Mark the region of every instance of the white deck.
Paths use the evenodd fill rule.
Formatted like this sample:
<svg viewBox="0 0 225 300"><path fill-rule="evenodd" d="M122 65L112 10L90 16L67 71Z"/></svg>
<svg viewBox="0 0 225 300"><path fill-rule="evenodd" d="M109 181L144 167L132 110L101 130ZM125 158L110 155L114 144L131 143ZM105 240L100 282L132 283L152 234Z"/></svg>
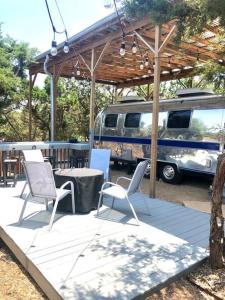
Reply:
<svg viewBox="0 0 225 300"><path fill-rule="evenodd" d="M136 194L132 201L138 216L141 222L141 226L137 226L125 202L115 201L115 206L113 210L106 207L111 203L110 198L103 202L107 205L101 208L101 218L95 218L96 211L86 215L58 215L51 232L46 231L50 213L44 211L44 204L29 202L25 214L28 218L19 227L17 223L23 201L18 196L22 186L19 182L16 188L0 188L0 235L41 287L50 299L120 299L131 299L138 296L163 283L180 273L188 269L209 255L205 248L208 244L209 228L209 215L168 202L150 198L140 193Z"/></svg>

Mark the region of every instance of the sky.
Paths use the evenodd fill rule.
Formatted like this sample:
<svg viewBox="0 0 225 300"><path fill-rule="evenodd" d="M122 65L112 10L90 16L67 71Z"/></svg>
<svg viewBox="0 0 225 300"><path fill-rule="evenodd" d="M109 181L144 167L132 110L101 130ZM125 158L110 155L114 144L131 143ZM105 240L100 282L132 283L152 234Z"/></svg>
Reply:
<svg viewBox="0 0 225 300"><path fill-rule="evenodd" d="M23 41L29 43L29 46L37 48L42 52L50 49L53 38L53 33L46 7L45 0L0 0L0 23L2 23L2 32L4 37L7 34L18 41ZM104 0L57 0L69 37L70 37L84 29L114 11L111 9L106 9L104 6ZM48 0L49 6L55 26L58 31L62 31L64 28L57 10L55 0ZM65 34L56 36L57 44L65 40Z"/></svg>

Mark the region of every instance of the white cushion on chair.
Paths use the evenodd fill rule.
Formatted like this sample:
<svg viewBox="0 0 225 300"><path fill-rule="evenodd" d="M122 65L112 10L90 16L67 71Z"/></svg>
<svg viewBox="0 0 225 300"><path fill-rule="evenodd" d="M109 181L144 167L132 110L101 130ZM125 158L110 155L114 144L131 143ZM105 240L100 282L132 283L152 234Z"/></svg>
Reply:
<svg viewBox="0 0 225 300"><path fill-rule="evenodd" d="M119 186L113 186L108 188L107 188L102 191L103 194L109 195L113 197L120 198L118 199L123 199L125 198L127 194L125 193L128 191Z"/></svg>

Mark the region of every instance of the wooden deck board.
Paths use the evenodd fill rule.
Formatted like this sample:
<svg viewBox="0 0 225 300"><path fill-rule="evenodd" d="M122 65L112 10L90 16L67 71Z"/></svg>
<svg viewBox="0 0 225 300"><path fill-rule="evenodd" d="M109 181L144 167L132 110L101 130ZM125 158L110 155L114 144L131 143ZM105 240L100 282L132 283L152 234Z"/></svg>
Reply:
<svg viewBox="0 0 225 300"><path fill-rule="evenodd" d="M23 200L17 197L21 188L17 187L13 189L0 189L0 235L11 248L48 296L52 299L131 299L143 294L185 271L208 256L208 252L202 246L207 247L209 231L209 216L205 213L198 212L176 204L156 199L150 199L146 195L138 193L131 199L142 225L137 226L126 202L116 201L114 209L110 209L111 199L105 199L99 219L94 211L86 215L63 215L57 214L57 219L54 223L51 233L47 231L49 212L44 212L44 204L29 202L25 213L27 217L20 227L17 222Z"/></svg>

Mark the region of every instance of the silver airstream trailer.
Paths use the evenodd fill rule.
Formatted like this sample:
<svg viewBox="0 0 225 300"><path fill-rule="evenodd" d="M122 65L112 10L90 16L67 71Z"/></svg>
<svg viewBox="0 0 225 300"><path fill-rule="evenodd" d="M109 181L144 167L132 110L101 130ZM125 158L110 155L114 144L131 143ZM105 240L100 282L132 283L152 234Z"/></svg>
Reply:
<svg viewBox="0 0 225 300"><path fill-rule="evenodd" d="M164 181L170 183L178 183L184 172L188 171L213 175L215 174L218 155L224 150L225 132L225 97L216 95L207 90L188 89L177 93L178 97L174 99L160 101L160 109L158 125L158 146L157 167L158 175ZM112 159L116 162L120 161L129 163L134 163L142 159L150 159L150 155L152 111L152 102L132 99L132 101L121 102L117 104L111 105L98 114L95 123L95 131L94 138L96 147L107 148L112 148Z"/></svg>

